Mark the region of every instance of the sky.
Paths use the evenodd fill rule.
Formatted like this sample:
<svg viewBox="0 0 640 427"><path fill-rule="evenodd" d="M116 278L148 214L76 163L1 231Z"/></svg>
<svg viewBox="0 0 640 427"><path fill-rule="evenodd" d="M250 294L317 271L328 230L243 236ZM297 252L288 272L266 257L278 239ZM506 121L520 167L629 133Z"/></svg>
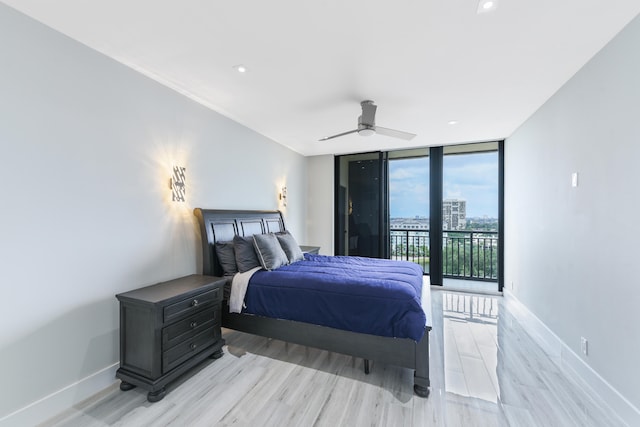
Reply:
<svg viewBox="0 0 640 427"><path fill-rule="evenodd" d="M481 217L485 216L497 218L498 214L498 156L497 152L450 155L445 155L443 176L444 180L443 199L466 199L467 217ZM390 160L389 165L390 211L390 218L421 216L429 217L429 157L418 158Z"/></svg>

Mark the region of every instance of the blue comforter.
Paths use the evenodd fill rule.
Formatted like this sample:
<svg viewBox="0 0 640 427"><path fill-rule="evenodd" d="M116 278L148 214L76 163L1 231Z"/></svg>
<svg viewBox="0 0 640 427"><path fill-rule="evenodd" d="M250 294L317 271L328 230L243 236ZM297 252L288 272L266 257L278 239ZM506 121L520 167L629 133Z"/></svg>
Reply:
<svg viewBox="0 0 640 427"><path fill-rule="evenodd" d="M246 307L243 312L267 317L299 321L350 331L375 335L420 340L424 333L426 317L421 305L421 296L423 273L420 266L409 262L347 256L328 256L305 254L305 260L270 271L260 270L251 277L245 298Z"/></svg>

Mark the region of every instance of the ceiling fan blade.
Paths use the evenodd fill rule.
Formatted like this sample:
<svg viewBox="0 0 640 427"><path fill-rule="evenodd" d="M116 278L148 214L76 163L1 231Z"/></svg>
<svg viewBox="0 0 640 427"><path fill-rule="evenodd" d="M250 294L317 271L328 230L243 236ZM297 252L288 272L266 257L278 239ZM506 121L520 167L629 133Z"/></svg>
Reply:
<svg viewBox="0 0 640 427"><path fill-rule="evenodd" d="M410 133L401 131L382 127L376 126L375 129L376 133L383 135L406 140L411 140L417 135Z"/></svg>
<svg viewBox="0 0 640 427"><path fill-rule="evenodd" d="M374 126L375 124L375 115L377 107L372 101L367 100L361 102L362 110L361 123L364 124Z"/></svg>
<svg viewBox="0 0 640 427"><path fill-rule="evenodd" d="M358 132L358 129L354 129L356 130L353 130L330 136L324 137L318 140L320 141L324 141L335 138Z"/></svg>

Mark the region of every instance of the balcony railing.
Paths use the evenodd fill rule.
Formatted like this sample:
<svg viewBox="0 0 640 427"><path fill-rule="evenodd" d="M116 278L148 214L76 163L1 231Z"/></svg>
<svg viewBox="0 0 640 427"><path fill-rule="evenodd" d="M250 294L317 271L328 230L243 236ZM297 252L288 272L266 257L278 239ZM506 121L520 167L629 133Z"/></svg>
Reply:
<svg viewBox="0 0 640 427"><path fill-rule="evenodd" d="M498 257L498 233L493 231L469 231L443 230L443 273L444 277L463 279L496 281L498 269L497 263ZM422 266L425 274L429 274L429 258L430 254L428 230L402 229L391 229L390 238L391 247L390 249L391 259L400 259L414 262Z"/></svg>

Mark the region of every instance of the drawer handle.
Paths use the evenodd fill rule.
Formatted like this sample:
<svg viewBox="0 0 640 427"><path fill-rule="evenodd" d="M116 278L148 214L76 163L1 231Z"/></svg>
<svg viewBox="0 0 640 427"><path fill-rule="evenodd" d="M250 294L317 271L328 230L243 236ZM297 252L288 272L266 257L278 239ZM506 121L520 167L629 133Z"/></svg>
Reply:
<svg viewBox="0 0 640 427"><path fill-rule="evenodd" d="M199 302L197 301L199 300L195 299L191 302L191 306L193 307L197 306Z"/></svg>
<svg viewBox="0 0 640 427"><path fill-rule="evenodd" d="M190 327L193 328L195 328L197 326L197 322L194 321L190 323Z"/></svg>
<svg viewBox="0 0 640 427"><path fill-rule="evenodd" d="M197 346L195 343L192 343L190 346L191 350L195 350Z"/></svg>

